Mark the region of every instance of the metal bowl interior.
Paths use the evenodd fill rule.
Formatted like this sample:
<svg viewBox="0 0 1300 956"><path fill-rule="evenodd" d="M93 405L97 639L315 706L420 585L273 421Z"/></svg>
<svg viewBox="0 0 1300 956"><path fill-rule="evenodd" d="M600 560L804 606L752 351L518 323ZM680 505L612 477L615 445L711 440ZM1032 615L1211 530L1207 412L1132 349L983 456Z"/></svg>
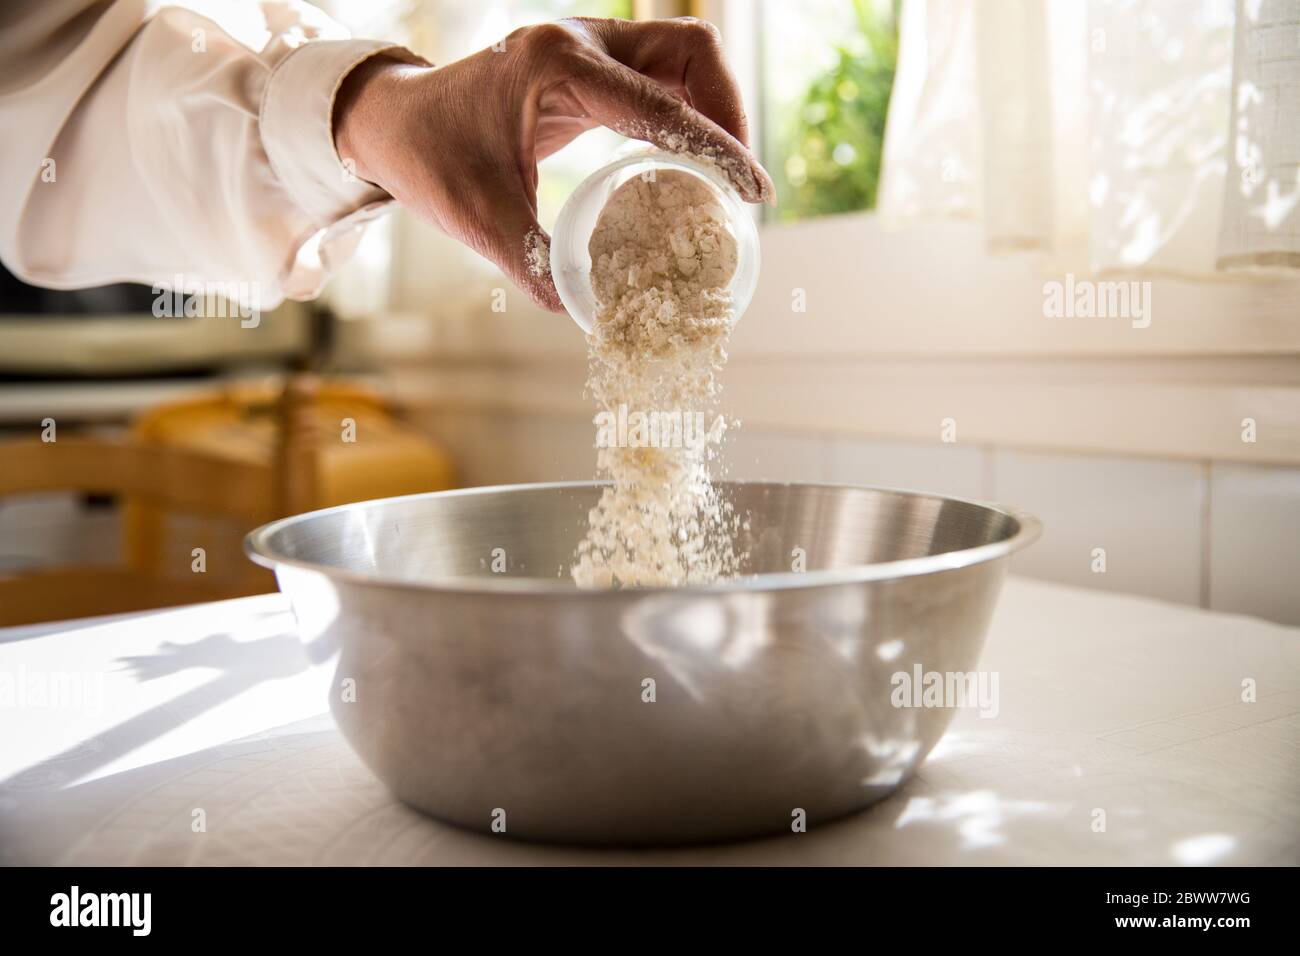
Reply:
<svg viewBox="0 0 1300 956"><path fill-rule="evenodd" d="M1009 556L1040 532L1035 519L996 506L904 491L824 485L724 483L724 493L749 523L737 543L749 556L746 576L705 588L580 591L569 580L569 564L601 485L585 483L473 489L359 503L285 519L252 532L246 544L252 558L275 569L309 646L338 653L334 717L354 749L399 798L442 819L484 832L541 840L624 845L707 841L789 830L793 818L815 824L861 808L896 789L920 764L954 715L952 706L916 707L896 695L900 673L973 674Z"/></svg>

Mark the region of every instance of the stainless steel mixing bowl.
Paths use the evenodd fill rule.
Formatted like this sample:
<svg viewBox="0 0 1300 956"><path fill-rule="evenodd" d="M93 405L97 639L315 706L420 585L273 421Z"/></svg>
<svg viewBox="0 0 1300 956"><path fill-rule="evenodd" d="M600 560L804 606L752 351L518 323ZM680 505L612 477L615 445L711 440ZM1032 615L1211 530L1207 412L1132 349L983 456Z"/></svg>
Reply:
<svg viewBox="0 0 1300 956"><path fill-rule="evenodd" d="M902 491L812 484L723 483L724 493L750 522L740 541L755 576L706 588L582 591L569 582L568 566L601 486L581 483L482 488L372 501L286 518L252 532L245 543L251 558L274 569L310 647L319 654L339 653L331 707L354 750L401 800L444 820L477 830L533 839L616 844L695 842L789 830L802 811L809 826L856 810L892 792L915 770L945 730L954 709L894 705L894 674L974 671L1010 555L1040 533L1036 519L994 506ZM791 571L801 554L807 570Z"/></svg>

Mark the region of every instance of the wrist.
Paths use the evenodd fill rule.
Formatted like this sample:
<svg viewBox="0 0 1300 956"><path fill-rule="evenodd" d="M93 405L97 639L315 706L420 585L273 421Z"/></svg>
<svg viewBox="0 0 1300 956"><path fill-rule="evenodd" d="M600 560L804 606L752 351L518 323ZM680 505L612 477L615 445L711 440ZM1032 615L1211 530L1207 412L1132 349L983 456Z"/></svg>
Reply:
<svg viewBox="0 0 1300 956"><path fill-rule="evenodd" d="M380 132L385 126L385 116L390 117L396 103L400 84L406 74L422 71L429 68L412 65L385 54L378 54L360 63L345 76L337 91L333 104L332 123L334 146L339 158L357 177L383 187L375 155Z"/></svg>

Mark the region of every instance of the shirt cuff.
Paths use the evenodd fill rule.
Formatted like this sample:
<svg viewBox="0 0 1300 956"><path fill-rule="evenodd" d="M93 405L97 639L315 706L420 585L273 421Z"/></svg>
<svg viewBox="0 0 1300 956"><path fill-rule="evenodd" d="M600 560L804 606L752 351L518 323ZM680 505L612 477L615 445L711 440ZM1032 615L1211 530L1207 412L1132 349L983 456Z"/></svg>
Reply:
<svg viewBox="0 0 1300 956"><path fill-rule="evenodd" d="M362 62L381 53L410 64L429 65L424 59L399 46L373 40L318 40L305 43L287 54L272 71L264 89L260 109L260 135L272 169L296 205L319 227L326 227L363 206L389 197L383 190L361 179L339 159L334 143L332 123L334 99L345 77Z"/></svg>

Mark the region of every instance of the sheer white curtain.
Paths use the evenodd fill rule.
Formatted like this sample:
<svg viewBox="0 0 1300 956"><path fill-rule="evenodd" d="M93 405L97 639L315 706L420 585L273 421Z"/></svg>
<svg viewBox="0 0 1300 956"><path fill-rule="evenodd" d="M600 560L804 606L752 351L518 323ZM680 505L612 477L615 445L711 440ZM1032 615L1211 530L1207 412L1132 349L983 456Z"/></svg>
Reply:
<svg viewBox="0 0 1300 956"><path fill-rule="evenodd" d="M903 0L899 58L885 144L879 212L891 224L954 216L980 219L991 251L1030 249L1047 253L1056 268L1214 276L1233 269L1300 269L1300 0Z"/></svg>

